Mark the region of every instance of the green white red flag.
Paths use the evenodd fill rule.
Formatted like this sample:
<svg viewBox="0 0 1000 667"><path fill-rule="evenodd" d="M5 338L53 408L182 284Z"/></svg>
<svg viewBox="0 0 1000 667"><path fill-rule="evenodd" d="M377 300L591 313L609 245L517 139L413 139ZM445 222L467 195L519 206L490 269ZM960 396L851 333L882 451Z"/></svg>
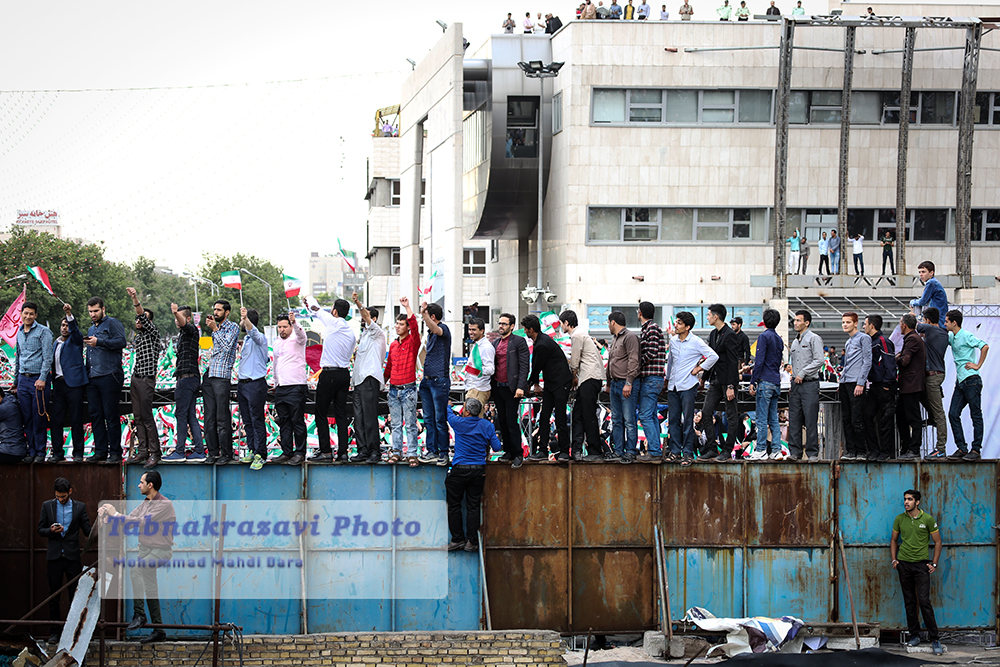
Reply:
<svg viewBox="0 0 1000 667"><path fill-rule="evenodd" d="M339 236L337 240L339 253L344 261L348 266L352 272L356 272L355 265L351 261L348 256L348 252L344 250L339 238ZM354 253L350 253L351 258L354 258Z"/></svg>
<svg viewBox="0 0 1000 667"><path fill-rule="evenodd" d="M241 290L241 276L239 271L228 271L221 273L222 283L224 287L227 287Z"/></svg>
<svg viewBox="0 0 1000 667"><path fill-rule="evenodd" d="M477 377L481 375L483 368L483 363L478 344L473 346L466 365L465 368L465 374Z"/></svg>
<svg viewBox="0 0 1000 667"><path fill-rule="evenodd" d="M301 287L302 281L299 279L283 274L283 281L286 298L288 298L299 295Z"/></svg>
<svg viewBox="0 0 1000 667"><path fill-rule="evenodd" d="M39 266L33 267L26 267L29 272L47 291L51 296L56 296L51 285L49 277L43 268Z"/></svg>

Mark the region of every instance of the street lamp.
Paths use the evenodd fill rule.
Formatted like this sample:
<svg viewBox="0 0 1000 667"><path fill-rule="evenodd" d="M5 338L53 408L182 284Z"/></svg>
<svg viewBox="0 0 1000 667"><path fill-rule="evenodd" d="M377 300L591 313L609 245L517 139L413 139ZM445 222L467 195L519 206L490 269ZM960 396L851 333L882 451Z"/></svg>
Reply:
<svg viewBox="0 0 1000 667"><path fill-rule="evenodd" d="M238 270L252 277L265 284L268 290L269 296L269 326L273 324L272 307L272 289L270 284L266 281L244 268L241 268Z"/></svg>
<svg viewBox="0 0 1000 667"><path fill-rule="evenodd" d="M544 79L558 77L559 70L564 66L564 62L552 62L546 65L541 61L517 62L527 78L538 78L540 83L540 91L538 113L538 198L537 225L537 287L532 289L537 293L542 293L543 273L542 243L543 239L543 150L544 146L543 141L542 114L544 91ZM543 291L548 293L548 287ZM525 291L529 291L529 285ZM534 302L528 300L529 304Z"/></svg>
<svg viewBox="0 0 1000 667"><path fill-rule="evenodd" d="M209 285L210 289L210 295L214 295L218 289L221 295L221 290L217 284L206 278L187 272L183 272L181 275L190 279L194 285L195 307L195 312L199 312L198 299L197 283L203 283Z"/></svg>

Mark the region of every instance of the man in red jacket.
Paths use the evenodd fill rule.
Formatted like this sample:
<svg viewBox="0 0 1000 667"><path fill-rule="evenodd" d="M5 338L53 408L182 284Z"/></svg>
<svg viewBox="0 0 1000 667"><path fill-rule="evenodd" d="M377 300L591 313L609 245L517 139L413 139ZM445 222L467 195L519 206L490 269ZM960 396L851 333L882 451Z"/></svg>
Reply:
<svg viewBox="0 0 1000 667"><path fill-rule="evenodd" d="M416 318L411 308L407 297L401 297L400 303L406 311L406 315L401 314L396 317L395 326L398 339L391 343L384 371L384 377L388 382L388 401L390 413L390 426L393 452L390 458L391 463L399 462L403 454L403 429L406 428L407 458L410 466L417 466L419 452L418 433L416 414L417 390L415 368L416 360L420 346L420 336Z"/></svg>

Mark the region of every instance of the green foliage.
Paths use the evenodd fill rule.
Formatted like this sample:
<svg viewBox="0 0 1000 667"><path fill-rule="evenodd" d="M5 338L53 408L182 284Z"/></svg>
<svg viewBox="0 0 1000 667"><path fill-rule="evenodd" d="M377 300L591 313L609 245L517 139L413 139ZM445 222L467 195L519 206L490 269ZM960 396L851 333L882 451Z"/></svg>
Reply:
<svg viewBox="0 0 1000 667"><path fill-rule="evenodd" d="M131 266L125 267L126 282L125 287L130 286L135 287L139 299L143 306L152 310L155 316L154 321L161 334L168 336L174 333L175 329L170 309L170 304L186 305L193 300L194 292L187 278L155 270L155 262L151 259L140 256ZM134 312L130 306L129 317Z"/></svg>
<svg viewBox="0 0 1000 667"><path fill-rule="evenodd" d="M242 254L227 256L205 254L197 274L221 285L221 272L246 269L268 283L271 287L273 317L287 310L282 277L283 272L282 268L259 258ZM243 305L257 310L260 314L260 327L274 323L268 321L269 311L268 288L259 280L242 271L241 276ZM232 309L231 319L238 320L241 294L239 289L220 287L217 293L230 302ZM209 286L199 283L199 306L204 318L211 313L211 308L218 296L212 296ZM299 301L297 296L291 300L293 306L297 306Z"/></svg>

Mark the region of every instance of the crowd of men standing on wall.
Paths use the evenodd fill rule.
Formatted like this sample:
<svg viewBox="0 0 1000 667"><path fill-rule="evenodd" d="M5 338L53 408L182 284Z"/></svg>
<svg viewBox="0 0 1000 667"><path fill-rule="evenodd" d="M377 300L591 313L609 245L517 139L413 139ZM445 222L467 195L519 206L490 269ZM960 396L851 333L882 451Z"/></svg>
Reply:
<svg viewBox="0 0 1000 667"><path fill-rule="evenodd" d="M825 364L824 347L806 310L794 313L795 336L786 344L775 331L781 319L776 310L765 310L754 357L739 317L727 324L727 307L715 303L706 310L711 331L706 342L692 332L696 320L690 312L677 312L669 337L654 320L655 306L644 300L637 305L639 332L628 330L624 312L610 312L607 365L595 340L580 330L577 313L568 309L559 315L561 329L572 340L568 357L531 314L521 320L525 337L513 335L517 317L506 312L498 317L498 336L490 342L483 319L471 318L468 328L472 345L465 389L484 414L491 399L495 407L494 423L504 451L500 459L518 469L524 461L520 405L524 397L542 397L528 460L548 460L552 453L557 461L691 463L730 460L744 436L736 396L746 378L756 402L757 439L749 459L783 459L777 405L785 354L791 367L787 448L792 459L818 459L819 380ZM164 458L153 415L152 398L162 341L152 314L128 288L135 312L131 390L137 450L126 462L152 468L162 460L235 463L230 402L234 364L239 356L237 397L248 450L239 460L257 471L266 463L301 464L306 458L307 337L292 312L278 317L273 352L273 388L267 382L269 347L254 309L241 308L237 324L226 299L216 301L207 323L213 343L207 373L199 375L199 335L189 307L171 305L176 335L176 389L177 446ZM839 385L844 445L840 458L884 461L896 455L893 423L899 431L901 460L919 457L923 403L937 431L936 449L925 458L979 460L983 437L980 370L989 346L962 327L962 312L950 309L930 261L920 267L925 293L911 304L922 309L920 323L912 312L899 319L903 347L896 351L878 314L843 313L842 326L847 336ZM422 378L417 385L417 358L422 345L417 318L404 296L395 324L396 339L388 345L375 309L365 307L353 296L363 321L359 340L347 322L350 302L338 298L329 312L305 301L325 332L315 407L319 447L310 462L382 463L378 421L379 393L387 392L392 440L387 463L450 465L451 334L439 304L421 304L420 313L427 333ZM83 394L87 394L95 448L87 463L117 463L123 459L119 405L123 383L122 353L126 340L124 324L107 314L100 297L87 302L91 325L84 337L68 303L57 340L35 319L37 305L25 302L17 338L14 390L0 402L0 462L44 462L49 431L52 463L83 462ZM942 391L946 348L952 347L958 381L946 419ZM281 454L268 460L265 404L270 394L280 433ZM610 443L600 434L597 399L605 386L610 397ZM695 405L700 387L705 389L701 413L704 438L695 444ZM352 394L357 453L350 458L347 401ZM658 401L666 389L669 438L661 439ZM961 414L969 406L974 430L971 446L966 442ZM425 449L418 444L417 398L419 394L426 434ZM194 407L199 390L204 398L204 437ZM72 457L64 457L63 432L72 427ZM638 424L648 436L645 451L638 449ZM331 446L329 416L337 428L337 452ZM957 449L946 453L948 421ZM725 439L715 414L725 412ZM570 418L566 417L571 391L576 395Z"/></svg>

